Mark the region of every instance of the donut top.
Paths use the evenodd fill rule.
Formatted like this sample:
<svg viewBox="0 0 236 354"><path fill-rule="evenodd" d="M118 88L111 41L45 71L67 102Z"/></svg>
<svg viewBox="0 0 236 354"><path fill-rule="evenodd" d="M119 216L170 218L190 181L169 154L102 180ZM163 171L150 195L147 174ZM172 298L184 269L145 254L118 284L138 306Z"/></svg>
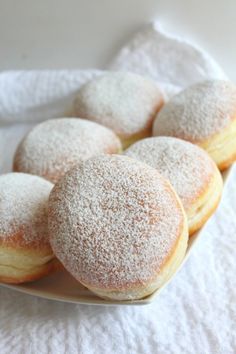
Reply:
<svg viewBox="0 0 236 354"><path fill-rule="evenodd" d="M184 217L182 209L176 195L167 181L163 179L155 169L125 156L115 155L110 156L106 155L90 159L69 171L55 186L50 196L49 203L49 229L51 245L55 253L69 271L81 282L102 288L119 288L128 284L141 284L150 278L154 277L174 248L183 230Z"/></svg>
<svg viewBox="0 0 236 354"><path fill-rule="evenodd" d="M219 80L213 81L205 81L194 85L186 89L172 98L161 110L157 116L153 128L153 135L161 136L166 135L175 136L196 143L201 142L213 135L221 131L221 129L227 127L236 116L236 87L233 83Z"/></svg>
<svg viewBox="0 0 236 354"><path fill-rule="evenodd" d="M148 128L153 120L157 111L163 103L163 98L160 91L154 82L141 76L132 73L118 72L110 72L91 81L82 86L75 101L75 110L78 115L84 118L90 119L95 121L114 130L119 136L126 137L138 133Z"/></svg>
<svg viewBox="0 0 236 354"><path fill-rule="evenodd" d="M48 237L47 218L47 207L49 194L53 186L51 183L37 176L29 175L21 173L11 173L0 176L0 242L9 241L10 237L20 236L19 243L23 242L25 245L32 243L36 246L49 243Z"/></svg>
<svg viewBox="0 0 236 354"><path fill-rule="evenodd" d="M206 188L212 180L214 175L216 172L216 167L214 163L204 150L195 145L186 141L170 137L157 137L155 138L148 138L140 141L132 145L125 153L129 157L135 158L157 169L160 174L170 181L170 182L175 189L181 200L185 209L189 209L192 205L206 189Z"/></svg>
<svg viewBox="0 0 236 354"><path fill-rule="evenodd" d="M102 153L117 153L121 149L121 145L119 139L111 130L96 123L77 118L61 118L46 121L33 128L23 140L19 146L15 155L14 162L14 170L22 172L26 172L39 175L55 182L68 170L75 164L83 161L94 155Z"/></svg>

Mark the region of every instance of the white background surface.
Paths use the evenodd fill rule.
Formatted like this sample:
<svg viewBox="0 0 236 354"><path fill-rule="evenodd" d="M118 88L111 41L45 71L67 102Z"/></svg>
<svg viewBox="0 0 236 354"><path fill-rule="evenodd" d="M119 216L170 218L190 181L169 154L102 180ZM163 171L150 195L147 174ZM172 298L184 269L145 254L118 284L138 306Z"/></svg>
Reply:
<svg viewBox="0 0 236 354"><path fill-rule="evenodd" d="M110 59L127 40L131 36L148 21L157 18L171 31L192 39L206 49L219 62L231 79L236 81L236 47L235 43L236 23L235 19L236 7L236 0L219 1L211 0L201 0L197 1L185 0L101 0L97 1L75 0L43 0L39 1L31 0L0 0L0 70L13 69L46 68L75 68L104 67Z"/></svg>

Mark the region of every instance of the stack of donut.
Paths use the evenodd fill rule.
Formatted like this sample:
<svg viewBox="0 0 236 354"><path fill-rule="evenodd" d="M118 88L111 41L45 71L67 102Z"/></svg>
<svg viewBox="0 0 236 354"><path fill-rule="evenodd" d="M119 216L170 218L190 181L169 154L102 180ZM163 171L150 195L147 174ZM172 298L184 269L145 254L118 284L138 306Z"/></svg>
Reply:
<svg viewBox="0 0 236 354"><path fill-rule="evenodd" d="M218 206L222 192L222 178L219 171L229 167L236 159L236 86L230 82L217 80L197 83L178 94L165 103L161 90L150 80L135 74L122 72L110 72L96 78L81 87L74 103L74 116L48 120L34 127L22 140L15 153L12 173L0 176L0 281L8 283L18 283L36 280L58 268L59 262L81 283L102 298L121 300L130 300L143 298L162 286L176 270L185 256L189 237L202 227Z"/></svg>

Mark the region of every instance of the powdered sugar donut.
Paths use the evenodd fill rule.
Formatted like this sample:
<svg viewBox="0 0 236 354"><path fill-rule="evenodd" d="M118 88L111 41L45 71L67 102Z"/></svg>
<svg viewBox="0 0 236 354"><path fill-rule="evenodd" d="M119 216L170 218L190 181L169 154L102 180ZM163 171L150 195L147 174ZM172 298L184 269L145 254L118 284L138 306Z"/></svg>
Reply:
<svg viewBox="0 0 236 354"><path fill-rule="evenodd" d="M162 285L171 275L182 260L186 250L188 237L186 217L181 204L175 192L167 181L154 169L140 162L125 156L117 155L103 155L86 161L70 170L54 187L49 197L49 224L50 242L55 253L68 271L79 281L101 297L122 300L141 298L151 293Z"/></svg>
<svg viewBox="0 0 236 354"><path fill-rule="evenodd" d="M236 158L236 87L232 82L217 80L201 82L190 87L173 97L162 109L157 116L153 128L153 136L174 136L197 144L207 151L221 170L227 168Z"/></svg>
<svg viewBox="0 0 236 354"><path fill-rule="evenodd" d="M68 170L73 166L95 155L102 153L118 153L121 149L121 144L118 137L109 129L93 122L77 118L60 118L46 121L36 126L30 131L19 145L14 158L13 170L17 172L23 172L38 175L47 179L54 183Z"/></svg>
<svg viewBox="0 0 236 354"><path fill-rule="evenodd" d="M108 127L114 131L121 139L123 146L126 147L137 140L151 135L152 123L157 112L161 107L163 103L163 96L154 82L141 76L132 73L122 72L110 72L96 78L82 86L75 101L75 111L78 116L89 119Z"/></svg>
<svg viewBox="0 0 236 354"><path fill-rule="evenodd" d="M200 228L209 218L215 210L219 203L222 192L223 183L221 175L216 165L206 152L199 147L186 141L170 137L156 137L145 139L135 143L127 150L123 154L146 163L151 166L157 169L159 173L171 182L182 202L188 218L189 232L191 234Z"/></svg>
<svg viewBox="0 0 236 354"><path fill-rule="evenodd" d="M45 275L54 269L55 261L53 253L49 243L47 222L48 212L48 198L53 185L49 182L39 177L20 173L11 173L0 176L0 281L8 283L17 283L31 281L39 278Z"/></svg>

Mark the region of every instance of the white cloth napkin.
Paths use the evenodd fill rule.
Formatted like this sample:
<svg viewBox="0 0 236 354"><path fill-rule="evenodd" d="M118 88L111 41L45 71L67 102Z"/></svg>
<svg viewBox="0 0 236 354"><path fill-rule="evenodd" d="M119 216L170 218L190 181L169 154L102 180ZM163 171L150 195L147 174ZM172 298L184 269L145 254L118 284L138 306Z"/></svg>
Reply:
<svg viewBox="0 0 236 354"><path fill-rule="evenodd" d="M173 353L230 354L236 352L236 336L235 332L236 314L236 185L236 167L232 174L219 209L207 225L201 238L190 258L168 287L164 289L153 304L147 306L107 307L68 304L44 300L5 289L0 286L0 354L35 354L52 353L109 354L113 353L136 354L168 354ZM0 74L0 173L10 171L12 155L19 140L34 123L52 117L61 116L71 112L71 104L77 90L82 83L101 72L94 70L90 71L54 71L6 72ZM166 35L159 26L154 24L141 31L118 55L109 68L135 71L149 76L160 83L168 96L194 82L207 78L225 78L224 73L208 55L184 40Z"/></svg>

